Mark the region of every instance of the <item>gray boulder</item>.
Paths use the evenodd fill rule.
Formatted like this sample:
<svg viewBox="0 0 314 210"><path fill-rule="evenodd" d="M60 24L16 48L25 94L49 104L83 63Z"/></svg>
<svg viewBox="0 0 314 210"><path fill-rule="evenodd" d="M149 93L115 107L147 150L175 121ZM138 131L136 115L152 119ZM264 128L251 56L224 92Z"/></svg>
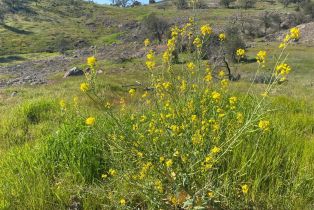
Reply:
<svg viewBox="0 0 314 210"><path fill-rule="evenodd" d="M76 67L74 67L65 73L63 78L66 78L70 76L79 76L84 75L84 74L83 70L80 69Z"/></svg>

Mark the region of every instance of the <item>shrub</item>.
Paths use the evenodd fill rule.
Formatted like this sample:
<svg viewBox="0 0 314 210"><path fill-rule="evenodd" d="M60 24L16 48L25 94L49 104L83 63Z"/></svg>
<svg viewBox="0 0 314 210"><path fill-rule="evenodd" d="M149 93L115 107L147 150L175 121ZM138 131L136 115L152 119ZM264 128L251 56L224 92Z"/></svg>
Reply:
<svg viewBox="0 0 314 210"><path fill-rule="evenodd" d="M220 2L220 6L221 5L227 8L229 8L230 4L236 0L220 0L219 4Z"/></svg>
<svg viewBox="0 0 314 210"><path fill-rule="evenodd" d="M131 207L138 206L144 206L149 209L162 208L212 208L221 207L234 209L245 208L250 208L253 204L262 208L279 207L285 199L277 197L278 193L289 197L295 179L294 174L299 170L295 163L301 152L302 148L280 139L280 134L272 127L264 100L271 89L271 83L266 87L266 91L260 99L256 99L242 95L235 96L228 89L229 83L223 71L218 73L217 84L213 80L211 66L201 61L203 45L211 38L212 32L211 28L206 25L201 27L200 33L195 33L196 30L193 20L182 28L173 28L166 50L162 56L163 63L158 73L154 51L150 50L147 55L146 65L151 77L153 92L146 92L130 88L128 102L136 104L143 104L134 112L125 108L125 100L122 101L119 114L115 114L109 106L105 108L109 121L113 121L116 128L108 135L114 143L111 148L115 156L110 160L116 163L114 169L120 176L120 186L110 185L110 191L117 191L108 205L114 206L119 205ZM176 45L187 37L190 39L194 50L187 54L186 62L178 68L172 64L173 54L176 49ZM283 81L291 69L280 55L277 62L280 63L272 73L275 82ZM93 101L97 101L97 87L89 75L86 82L81 85L82 89ZM282 44L285 48L292 39L299 39L298 29L294 28ZM266 53L262 51L256 57L260 69L265 62ZM245 56L245 49L237 49L235 55L238 61ZM116 181L109 170L104 173L104 177L108 178L108 184ZM125 192L124 188L133 189L133 193ZM225 40L219 36L221 42L233 38L227 36ZM96 64L91 63L89 68L94 69ZM102 133L101 129L96 128L95 132ZM262 203L266 199L273 204ZM232 29L226 34L231 34L236 31ZM150 109L145 109L147 105L151 105ZM96 104L104 104L101 100ZM280 184L284 182L289 184Z"/></svg>
<svg viewBox="0 0 314 210"><path fill-rule="evenodd" d="M187 9L189 7L188 4L187 0L174 0L172 1L174 5L175 5L177 9Z"/></svg>
<svg viewBox="0 0 314 210"><path fill-rule="evenodd" d="M303 3L302 5L302 9L305 15L308 15L312 17L310 18L314 18L314 2L308 1L310 2Z"/></svg>
<svg viewBox="0 0 314 210"><path fill-rule="evenodd" d="M246 47L244 42L239 32L239 28L235 26L231 26L226 28L226 36L228 37L226 40L226 51L228 56L230 56L231 60L235 61L237 60L236 51L238 49L243 49Z"/></svg>
<svg viewBox="0 0 314 210"><path fill-rule="evenodd" d="M153 13L144 18L142 25L143 23L143 28L147 35L150 36L154 37L156 39L160 42L161 42L164 36L168 30L169 29L169 25L167 21L164 19L155 15L154 13Z"/></svg>
<svg viewBox="0 0 314 210"><path fill-rule="evenodd" d="M237 3L240 8L249 9L249 8L253 8L255 6L256 2L256 0L238 0L238 1Z"/></svg>

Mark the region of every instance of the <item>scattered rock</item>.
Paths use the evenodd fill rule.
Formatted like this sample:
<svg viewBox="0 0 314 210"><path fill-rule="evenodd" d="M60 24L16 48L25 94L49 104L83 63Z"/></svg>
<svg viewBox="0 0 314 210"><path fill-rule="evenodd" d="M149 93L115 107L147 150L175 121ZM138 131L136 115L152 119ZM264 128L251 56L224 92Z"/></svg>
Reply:
<svg viewBox="0 0 314 210"><path fill-rule="evenodd" d="M15 97L16 96L18 92L17 91L13 91L10 96L13 97Z"/></svg>
<svg viewBox="0 0 314 210"><path fill-rule="evenodd" d="M68 71L64 74L63 78L66 78L70 76L79 76L84 75L84 74L83 70L82 70L77 67L74 67Z"/></svg>

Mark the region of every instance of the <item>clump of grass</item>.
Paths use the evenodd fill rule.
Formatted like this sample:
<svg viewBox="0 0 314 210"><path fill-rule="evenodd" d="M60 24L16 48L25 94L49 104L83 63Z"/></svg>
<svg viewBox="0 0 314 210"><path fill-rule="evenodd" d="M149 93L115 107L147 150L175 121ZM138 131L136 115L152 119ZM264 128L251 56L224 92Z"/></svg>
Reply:
<svg viewBox="0 0 314 210"><path fill-rule="evenodd" d="M52 128L56 126L60 116L54 115L59 108L55 102L47 100L41 99L43 100L33 100L35 101L26 102L11 110L11 113L7 114L6 117L1 120L1 127L0 131L1 139L1 147L6 148L18 145L22 145L26 142L41 138L47 135Z"/></svg>

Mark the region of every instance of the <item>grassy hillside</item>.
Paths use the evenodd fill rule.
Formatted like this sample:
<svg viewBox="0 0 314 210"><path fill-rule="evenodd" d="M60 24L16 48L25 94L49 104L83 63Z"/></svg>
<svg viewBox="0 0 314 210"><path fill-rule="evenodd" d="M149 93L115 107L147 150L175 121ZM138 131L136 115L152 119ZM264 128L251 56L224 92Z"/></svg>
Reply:
<svg viewBox="0 0 314 210"><path fill-rule="evenodd" d="M0 26L0 56L13 54L17 54L59 51L62 45L69 49L76 49L82 47L87 47L93 45L101 46L101 45L121 42L122 38L130 36L132 32L127 26L128 23L140 22L144 17L153 12L167 19L171 23L186 19L193 15L191 10L178 10L173 6L170 5L163 7L157 5L136 7L127 9L105 6L89 3L82 1L77 1L76 5L72 5L66 1L61 1L52 6L52 1L44 0L37 3L30 3L28 7L33 13L27 14L20 12L6 14L4 24ZM196 16L203 22L215 23L220 25L225 23L240 10L234 9L229 9L213 8L211 9L201 9L197 11ZM279 4L272 5L267 3L258 3L256 8L249 9L241 12L245 15L262 13L266 5L268 11L277 11L279 8L281 12L294 10L291 8L284 8Z"/></svg>

